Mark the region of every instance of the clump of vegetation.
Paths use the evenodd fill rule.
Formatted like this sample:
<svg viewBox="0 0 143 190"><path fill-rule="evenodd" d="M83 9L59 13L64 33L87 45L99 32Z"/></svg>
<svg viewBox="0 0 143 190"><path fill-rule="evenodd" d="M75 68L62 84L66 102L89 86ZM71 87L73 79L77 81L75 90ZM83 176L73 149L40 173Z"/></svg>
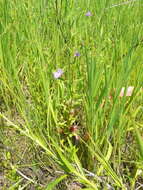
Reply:
<svg viewBox="0 0 143 190"><path fill-rule="evenodd" d="M64 189L70 190L79 189L91 190L106 189L126 189L133 190L142 189L143 185L143 141L142 137L143 127L143 91L142 86L143 66L142 62L143 58L143 16L141 0L123 2L110 0L96 1L92 0L88 1L44 0L16 0L12 1L2 0L0 4L0 124L0 189L6 190L35 189L39 190Z"/></svg>

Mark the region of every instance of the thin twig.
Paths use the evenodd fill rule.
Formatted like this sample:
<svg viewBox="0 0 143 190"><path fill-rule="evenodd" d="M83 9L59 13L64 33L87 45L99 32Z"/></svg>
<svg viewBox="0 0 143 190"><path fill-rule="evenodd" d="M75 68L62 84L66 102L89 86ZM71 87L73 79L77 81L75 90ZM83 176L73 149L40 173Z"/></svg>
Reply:
<svg viewBox="0 0 143 190"><path fill-rule="evenodd" d="M120 6L132 3L140 0L130 0L128 1L122 2L118 4L115 4L105 9L108 9Z"/></svg>
<svg viewBox="0 0 143 190"><path fill-rule="evenodd" d="M142 184L138 182L136 183L139 184L139 188L138 186L135 190L139 190L139 189L143 188L143 184Z"/></svg>
<svg viewBox="0 0 143 190"><path fill-rule="evenodd" d="M25 179L33 183L33 184L37 184L37 182L32 179L28 177L20 171L16 169L16 172L20 175Z"/></svg>
<svg viewBox="0 0 143 190"><path fill-rule="evenodd" d="M82 168L83 170L86 174L85 175L89 177L93 177L97 179L100 183L104 183L109 190L113 190L114 189L111 185L104 181L103 180L103 179L92 172L91 172L84 168ZM71 164L75 167L76 167L76 164Z"/></svg>
<svg viewBox="0 0 143 190"><path fill-rule="evenodd" d="M37 182L36 182L32 179L28 177L20 171L17 169L10 163L11 168L17 170L15 171L25 179L35 184L37 184Z"/></svg>

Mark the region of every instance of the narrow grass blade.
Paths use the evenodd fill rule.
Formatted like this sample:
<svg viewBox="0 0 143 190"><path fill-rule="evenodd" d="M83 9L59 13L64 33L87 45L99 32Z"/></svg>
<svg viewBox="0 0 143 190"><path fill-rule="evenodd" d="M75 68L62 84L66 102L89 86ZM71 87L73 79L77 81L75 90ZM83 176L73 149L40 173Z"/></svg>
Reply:
<svg viewBox="0 0 143 190"><path fill-rule="evenodd" d="M59 177L55 180L49 183L45 189L46 190L51 190L57 185L64 179L68 176L67 175L63 175Z"/></svg>
<svg viewBox="0 0 143 190"><path fill-rule="evenodd" d="M143 159L143 140L141 136L139 131L135 125L135 129L137 142L139 149L141 157L142 161Z"/></svg>

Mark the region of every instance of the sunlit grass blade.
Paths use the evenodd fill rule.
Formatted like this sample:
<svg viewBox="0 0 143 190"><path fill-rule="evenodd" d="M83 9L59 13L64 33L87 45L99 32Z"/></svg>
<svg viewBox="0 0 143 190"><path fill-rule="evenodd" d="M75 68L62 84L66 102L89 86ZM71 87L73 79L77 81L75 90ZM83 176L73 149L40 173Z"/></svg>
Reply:
<svg viewBox="0 0 143 190"><path fill-rule="evenodd" d="M67 175L63 175L59 177L54 180L55 181L50 182L44 190L53 190L56 186L57 185L64 179L68 176Z"/></svg>

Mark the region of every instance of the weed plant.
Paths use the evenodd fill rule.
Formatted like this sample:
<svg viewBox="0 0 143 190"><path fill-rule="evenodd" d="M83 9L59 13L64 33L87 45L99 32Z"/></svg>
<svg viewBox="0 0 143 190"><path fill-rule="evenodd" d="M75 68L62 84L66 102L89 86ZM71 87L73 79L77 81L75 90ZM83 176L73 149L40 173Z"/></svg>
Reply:
<svg viewBox="0 0 143 190"><path fill-rule="evenodd" d="M143 75L143 2L139 0L122 3L121 1L105 0L32 0L27 1L25 0L0 0L0 98L1 120L0 127L2 144L7 146L6 141L9 136L4 135L4 130L14 130L19 131L16 136L24 135L31 139L33 143L41 148L48 159L47 166L49 166L49 162L64 173L54 181L50 182L45 189L52 189L64 179L68 178L79 183L83 189L126 189L133 190L143 186L143 142L142 138L143 126L143 93L142 89ZM135 87L130 97L125 95L129 86ZM120 93L123 87L125 87L124 95L121 97ZM12 168L20 168L20 165L15 165L11 163ZM19 182L16 188L20 187L19 177L15 182Z"/></svg>

